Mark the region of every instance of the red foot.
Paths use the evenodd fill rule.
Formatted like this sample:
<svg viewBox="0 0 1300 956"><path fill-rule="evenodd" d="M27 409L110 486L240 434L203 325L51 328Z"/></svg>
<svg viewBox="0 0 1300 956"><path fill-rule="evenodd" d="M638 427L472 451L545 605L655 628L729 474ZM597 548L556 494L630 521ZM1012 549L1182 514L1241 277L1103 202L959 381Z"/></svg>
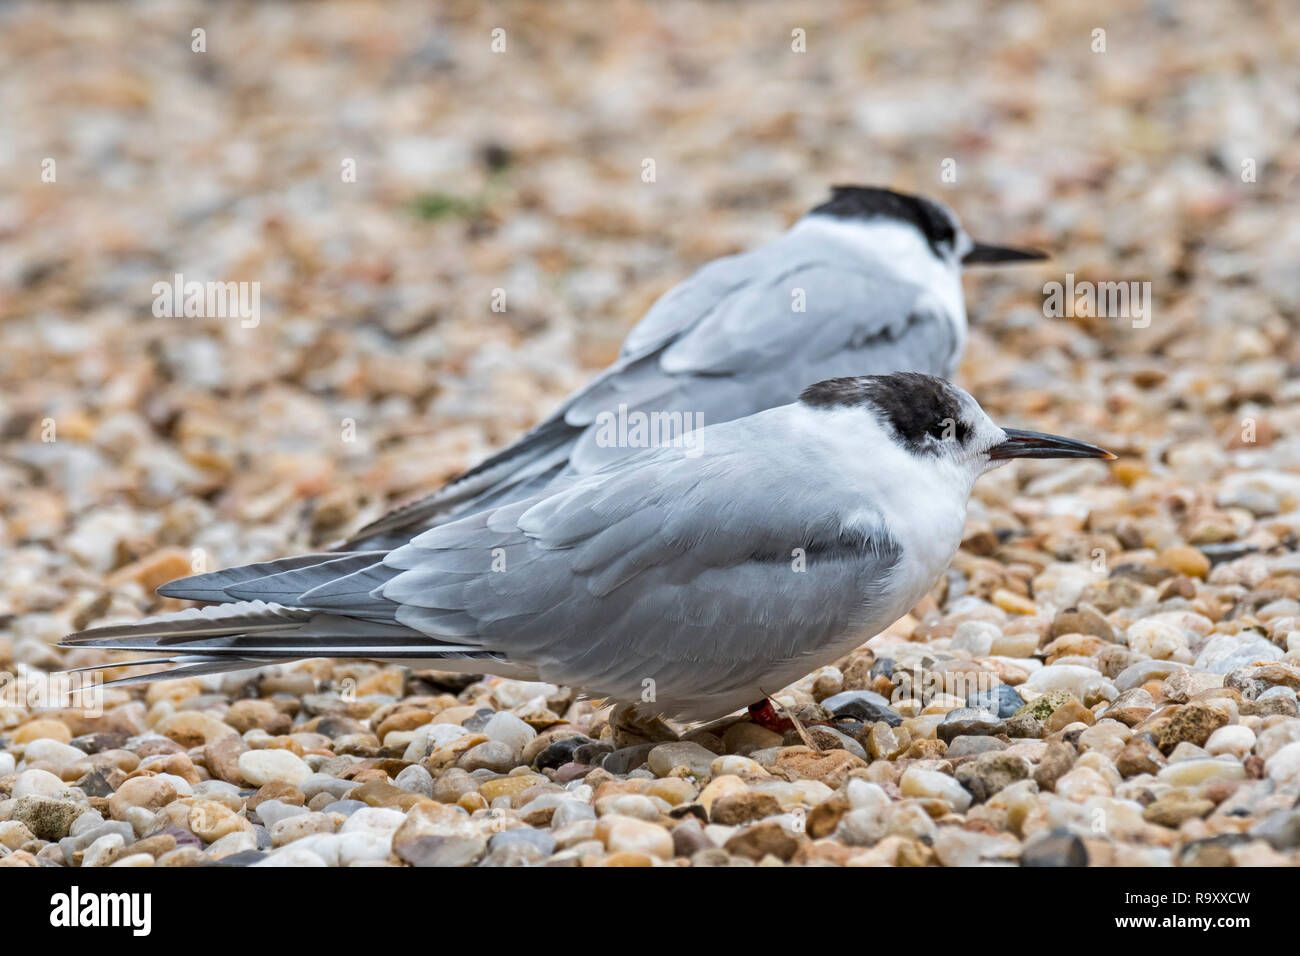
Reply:
<svg viewBox="0 0 1300 956"><path fill-rule="evenodd" d="M770 698L764 698L762 701L749 705L748 710L750 719L759 726L782 735L787 731L794 729L793 723L787 718L780 717L773 706Z"/></svg>
<svg viewBox="0 0 1300 956"><path fill-rule="evenodd" d="M783 735L788 731L796 729L794 723L788 718L779 717L770 698L766 698L759 702L749 705L748 711L751 721L764 728ZM805 726L821 726L834 727L834 722L818 720L817 721L805 722Z"/></svg>

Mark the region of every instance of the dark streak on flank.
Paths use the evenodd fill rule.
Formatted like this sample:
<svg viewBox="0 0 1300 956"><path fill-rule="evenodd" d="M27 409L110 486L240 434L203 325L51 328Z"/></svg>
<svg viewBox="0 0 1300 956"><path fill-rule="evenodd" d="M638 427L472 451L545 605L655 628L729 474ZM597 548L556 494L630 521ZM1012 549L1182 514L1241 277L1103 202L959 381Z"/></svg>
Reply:
<svg viewBox="0 0 1300 956"><path fill-rule="evenodd" d="M811 210L810 214L826 215L841 218L867 219L882 216L914 225L925 237L932 250L938 255L940 243L951 245L955 238L954 224L949 213L937 204L922 197L905 194L882 188L854 186L833 186L831 199Z"/></svg>
<svg viewBox="0 0 1300 956"><path fill-rule="evenodd" d="M955 438L964 441L966 430L960 418L962 407L960 399L949 383L939 378L914 372L902 372L883 375L831 379L806 387L799 398L804 404L818 408L853 407L872 407L910 449L917 450L925 446L925 438L949 420L955 424Z"/></svg>
<svg viewBox="0 0 1300 956"><path fill-rule="evenodd" d="M859 560L863 552L869 552L878 557L888 559L891 564L897 560L902 548L889 534L877 529L874 535L861 528L845 528L838 520L808 530L803 539L790 546L785 544L757 549L748 556L752 562L787 564L792 560L792 546L802 549L804 557L810 566L815 563Z"/></svg>

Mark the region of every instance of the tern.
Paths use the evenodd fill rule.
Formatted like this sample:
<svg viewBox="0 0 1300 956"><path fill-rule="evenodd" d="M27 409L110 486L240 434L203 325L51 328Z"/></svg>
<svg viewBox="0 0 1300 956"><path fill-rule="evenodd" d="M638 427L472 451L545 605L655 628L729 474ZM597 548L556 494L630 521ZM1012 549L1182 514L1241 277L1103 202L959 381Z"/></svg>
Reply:
<svg viewBox="0 0 1300 956"><path fill-rule="evenodd" d="M341 547L394 547L426 528L454 516L529 497L557 479L594 472L619 456L640 450L638 441L609 441L601 423L609 416L653 416L675 435L699 424L716 424L794 401L806 383L847 376L911 370L952 379L966 342L967 322L961 279L963 266L1043 260L1043 253L972 241L950 208L933 200L880 188L840 186L781 236L751 251L713 261L661 297L627 336L617 360L522 438L432 494L368 524Z"/></svg>
<svg viewBox="0 0 1300 956"><path fill-rule="evenodd" d="M646 450L538 493L436 526L391 551L311 555L214 572L178 582L228 603L78 633L63 640L67 646L154 652L149 664L169 664L170 670L122 679L131 682L243 669L307 658L361 658L558 683L616 702L642 716L702 721L765 703L768 695L859 646L909 611L933 586L958 550L973 484L982 474L1014 458L1115 458L1100 447L1058 436L997 426L965 390L920 372L831 379L805 388L797 402L700 429L697 452L673 447Z"/></svg>

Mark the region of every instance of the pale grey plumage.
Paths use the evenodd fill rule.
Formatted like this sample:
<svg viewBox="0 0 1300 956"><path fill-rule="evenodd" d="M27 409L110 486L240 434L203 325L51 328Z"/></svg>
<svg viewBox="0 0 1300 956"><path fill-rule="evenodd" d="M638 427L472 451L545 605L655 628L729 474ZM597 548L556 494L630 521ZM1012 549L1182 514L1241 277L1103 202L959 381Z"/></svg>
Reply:
<svg viewBox="0 0 1300 956"><path fill-rule="evenodd" d="M795 403L701 429L693 446L659 448L621 459L590 475L571 477L528 499L508 502L432 528L391 552L319 555L206 575L176 586L223 594L233 603L75 634L65 644L157 653L181 673L208 673L313 657L361 657L548 680L688 719L716 716L746 705L835 659L909 610L933 584L960 544L970 487L981 473L1012 457L1113 457L1099 448L1058 437L998 428L960 389L934 377L901 373L819 383ZM251 595L274 595L277 603L244 599Z"/></svg>
<svg viewBox="0 0 1300 956"><path fill-rule="evenodd" d="M341 555L267 576L258 564L250 581L230 571L229 596L271 592L295 608L247 601L71 636L68 644L176 652L165 660L188 667L224 659L228 670L313 655L438 660L437 665L541 677L622 699L638 699L647 680L662 688L657 707L689 717L747 697L759 672L815 656L852 629L877 622L873 602L899 556L897 544L839 475L832 451L786 407L704 429L698 457L680 449L654 449L530 499L510 503L431 529L388 555ZM801 548L805 570L791 570ZM851 526L842 519L850 511L859 515Z"/></svg>

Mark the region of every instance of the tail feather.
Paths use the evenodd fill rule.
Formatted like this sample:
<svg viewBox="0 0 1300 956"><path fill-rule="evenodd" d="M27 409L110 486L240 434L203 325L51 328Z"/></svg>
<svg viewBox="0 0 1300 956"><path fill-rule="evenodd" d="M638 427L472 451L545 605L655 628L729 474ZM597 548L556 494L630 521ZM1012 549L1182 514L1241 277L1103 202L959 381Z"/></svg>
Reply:
<svg viewBox="0 0 1300 956"><path fill-rule="evenodd" d="M266 632L291 628L309 620L317 612L256 601L243 603L194 608L179 612L147 618L132 623L94 628L69 635L60 642L63 646L114 646L112 642L121 639L147 639L162 644L175 643L211 635Z"/></svg>
<svg viewBox="0 0 1300 956"><path fill-rule="evenodd" d="M401 573L400 569L373 563L351 573L319 584L314 588L303 593L296 603L313 609L345 611L352 614L367 614L376 615L395 622L399 604L382 596L381 590L392 578Z"/></svg>
<svg viewBox="0 0 1300 956"><path fill-rule="evenodd" d="M300 605L303 594L331 581L380 562L386 552L359 552L341 555L333 554L323 560L245 580L225 588L225 593L231 598L242 601L259 600L294 606Z"/></svg>
<svg viewBox="0 0 1300 956"><path fill-rule="evenodd" d="M70 647L91 647L130 652L162 651L168 655L127 662L130 666L168 664L171 669L114 680L111 684L122 685L193 675L239 670L318 657L404 661L503 662L495 653L471 642L452 643L438 640L402 625L333 614L310 608L291 608L259 600L191 609L127 624L96 628L69 635L60 644ZM98 669L105 665L77 669Z"/></svg>
<svg viewBox="0 0 1300 956"><path fill-rule="evenodd" d="M339 552L327 552L301 555L194 575L168 582L157 588L157 594L172 598L219 603L230 602L230 596L225 589L259 577L333 560L341 556Z"/></svg>
<svg viewBox="0 0 1300 956"><path fill-rule="evenodd" d="M176 665L164 671L135 674L104 682L103 687L122 687L150 683L162 680L170 680L251 669L266 666L266 662L253 660L203 659L187 662L182 658L176 658L137 663L176 663Z"/></svg>

